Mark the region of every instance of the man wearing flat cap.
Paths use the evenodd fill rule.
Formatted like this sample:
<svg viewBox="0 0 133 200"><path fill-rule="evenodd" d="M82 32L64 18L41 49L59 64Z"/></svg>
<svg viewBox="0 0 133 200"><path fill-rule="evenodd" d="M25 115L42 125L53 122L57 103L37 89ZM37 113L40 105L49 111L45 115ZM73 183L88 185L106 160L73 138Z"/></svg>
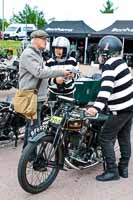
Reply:
<svg viewBox="0 0 133 200"><path fill-rule="evenodd" d="M40 38L45 39L49 37L47 33L45 31L41 30L35 30L37 31L33 31L31 34L31 38Z"/></svg>
<svg viewBox="0 0 133 200"><path fill-rule="evenodd" d="M48 35L45 31L41 30L37 30L31 33L31 45L28 46L22 53L21 58L20 56L19 75L19 89L25 90L34 89L38 89L38 102L37 119L33 121L27 119L26 129L25 133L23 149L27 144L27 142L31 132L34 128L36 128L41 125L40 115L41 113L42 106L46 98L47 90L47 79L49 78L61 76L65 76L65 77L70 75L70 72L62 70L57 70L51 69L45 66L43 60L42 53L46 47ZM32 127L31 125L32 122Z"/></svg>

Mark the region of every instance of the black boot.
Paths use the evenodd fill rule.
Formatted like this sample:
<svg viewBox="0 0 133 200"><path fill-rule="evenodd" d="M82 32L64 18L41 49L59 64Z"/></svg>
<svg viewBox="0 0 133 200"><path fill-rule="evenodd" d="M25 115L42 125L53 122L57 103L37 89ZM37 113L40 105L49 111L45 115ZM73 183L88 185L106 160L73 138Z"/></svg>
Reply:
<svg viewBox="0 0 133 200"><path fill-rule="evenodd" d="M119 171L119 175L124 178L128 178L128 167L120 167L119 165L118 169Z"/></svg>
<svg viewBox="0 0 133 200"><path fill-rule="evenodd" d="M117 168L112 170L107 170L103 173L101 175L97 175L96 178L97 181L102 181L103 182L108 181L119 180L120 178L119 173Z"/></svg>

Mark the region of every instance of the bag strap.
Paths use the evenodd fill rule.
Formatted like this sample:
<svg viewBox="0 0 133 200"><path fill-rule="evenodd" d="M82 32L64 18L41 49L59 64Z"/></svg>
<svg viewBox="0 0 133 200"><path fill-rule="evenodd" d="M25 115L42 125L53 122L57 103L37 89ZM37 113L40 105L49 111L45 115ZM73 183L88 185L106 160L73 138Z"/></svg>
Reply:
<svg viewBox="0 0 133 200"><path fill-rule="evenodd" d="M39 81L38 81L36 89L39 90L42 80L43 79L39 79Z"/></svg>

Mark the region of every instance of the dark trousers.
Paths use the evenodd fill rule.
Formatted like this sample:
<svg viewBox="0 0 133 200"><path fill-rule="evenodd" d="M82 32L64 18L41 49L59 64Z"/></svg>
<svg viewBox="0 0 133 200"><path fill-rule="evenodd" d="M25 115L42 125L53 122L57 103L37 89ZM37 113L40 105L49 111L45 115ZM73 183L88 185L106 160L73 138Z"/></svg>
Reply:
<svg viewBox="0 0 133 200"><path fill-rule="evenodd" d="M103 155L105 159L107 167L107 169L112 169L117 167L115 154L114 145L117 138L118 140L118 141L120 149L121 157L120 157L118 165L121 167L127 167L131 156L131 145L130 136L132 120L132 116L133 116L132 112L123 112L123 113L116 115L110 116L108 120L105 123L100 134L99 141L101 145L102 149Z"/></svg>
<svg viewBox="0 0 133 200"><path fill-rule="evenodd" d="M27 119L25 130L24 140L23 149L24 149L28 142L28 139L31 135L31 133L33 130L41 125L41 113L43 102L38 102L37 109L37 118L38 119L34 120Z"/></svg>

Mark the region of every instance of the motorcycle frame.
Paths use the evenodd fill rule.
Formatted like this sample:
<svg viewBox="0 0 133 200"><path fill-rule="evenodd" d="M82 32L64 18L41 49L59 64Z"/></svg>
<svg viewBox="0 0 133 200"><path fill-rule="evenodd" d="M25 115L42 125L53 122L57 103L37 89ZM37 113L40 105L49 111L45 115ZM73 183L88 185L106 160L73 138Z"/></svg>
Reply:
<svg viewBox="0 0 133 200"><path fill-rule="evenodd" d="M67 150L65 146L65 124L67 120L70 116L71 115L70 113L73 109L75 105L71 103L65 103L65 105L63 107L63 117L60 123L57 128L56 132L53 134L54 133L50 133L46 130L47 131L43 131L38 134L34 136L29 139L29 142L34 143L38 143L44 138L49 135L49 136L53 137L53 142L50 149L48 157L48 161L50 161L54 155L57 150L59 154L59 165L60 169L64 169L65 158L65 154ZM92 144L94 142L96 135L95 133L92 140ZM59 113L62 108L61 106L59 109ZM82 116L83 118L85 117L83 116ZM54 146L54 151L53 149Z"/></svg>

